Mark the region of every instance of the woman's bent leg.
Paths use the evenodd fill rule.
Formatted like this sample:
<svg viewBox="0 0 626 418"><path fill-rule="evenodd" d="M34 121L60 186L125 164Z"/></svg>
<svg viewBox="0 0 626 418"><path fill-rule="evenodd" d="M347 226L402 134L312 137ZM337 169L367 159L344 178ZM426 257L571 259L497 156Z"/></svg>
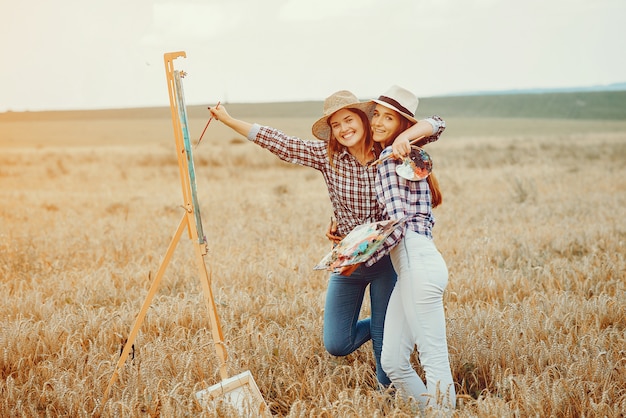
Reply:
<svg viewBox="0 0 626 418"><path fill-rule="evenodd" d="M386 387L390 382L382 368L380 360L382 348L385 317L388 301L395 284L396 276L390 257L386 256L371 267L360 266L349 276L344 276L337 274L331 274L327 291L324 315L324 346L331 355L342 356L350 354L371 338L375 357L377 380ZM365 292L368 285L370 285L371 311L371 318L358 320Z"/></svg>
<svg viewBox="0 0 626 418"><path fill-rule="evenodd" d="M344 356L350 354L370 339L370 319L358 320L366 287L369 282L359 279L358 275L353 277L342 276L333 272L330 276L326 297L324 315L323 338L326 350L331 354L337 356ZM353 276L362 268L360 267L353 274Z"/></svg>

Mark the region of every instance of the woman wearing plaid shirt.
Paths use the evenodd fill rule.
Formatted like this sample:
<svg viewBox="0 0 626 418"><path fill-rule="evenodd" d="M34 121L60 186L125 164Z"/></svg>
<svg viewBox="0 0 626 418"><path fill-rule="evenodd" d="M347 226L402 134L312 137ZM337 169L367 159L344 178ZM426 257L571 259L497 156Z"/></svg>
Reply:
<svg viewBox="0 0 626 418"><path fill-rule="evenodd" d="M385 219L408 219L404 225L396 229L385 242L382 250L374 254L370 262L374 262L385 254L390 253L393 265L398 274L397 282L390 298L387 310L381 360L383 368L402 397L416 399L422 411L429 406L454 409L456 402L455 390L449 362L443 296L448 280L448 271L445 261L433 242L432 229L435 222L431 209L441 204L442 199L438 184L432 173L427 179L411 181L397 175L396 168L401 162L388 157L379 168L375 187ZM406 129L406 124L422 125L427 133L428 125L415 119L414 113L419 101L412 93L394 85L389 91L375 100L376 106L372 120L374 140L387 145L401 132ZM381 153L381 158L393 152L396 155L407 155L410 147L406 137L402 135ZM416 345L418 350L420 362L426 374L426 386L413 368L410 357ZM439 134L445 129L445 124L438 116L426 119Z"/></svg>
<svg viewBox="0 0 626 418"><path fill-rule="evenodd" d="M323 115L312 127L313 134L320 140L305 140L287 135L276 129L246 122L231 117L222 105L210 108L213 117L285 161L313 168L320 171L326 183L337 225L337 233L342 236L346 235L357 225L382 220L374 188L377 167L369 167L367 163L375 159L376 155L368 118L374 106L371 102L362 103L349 91L339 91L325 99ZM396 275L388 255L369 266L359 266L350 276L331 272L327 291L324 314L324 346L331 355L342 356L350 354L371 338L375 357L377 378L381 385L387 386L390 382L383 370L380 361L384 323L387 304L396 280ZM370 285L371 317L358 320L365 292Z"/></svg>

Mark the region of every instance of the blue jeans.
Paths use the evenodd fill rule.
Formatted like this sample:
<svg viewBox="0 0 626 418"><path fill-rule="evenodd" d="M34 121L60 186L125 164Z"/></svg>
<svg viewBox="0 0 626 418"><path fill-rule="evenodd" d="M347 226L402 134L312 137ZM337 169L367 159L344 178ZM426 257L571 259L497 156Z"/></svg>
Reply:
<svg viewBox="0 0 626 418"><path fill-rule="evenodd" d="M390 381L382 368L380 359L382 350L384 324L388 302L394 287L397 277L389 256L387 255L371 267L360 266L348 277L333 272L330 276L325 303L323 337L325 348L333 356L344 356L350 354L371 338L376 364L376 371L378 382L385 386L389 385ZM371 317L359 320L360 312L366 288L369 284Z"/></svg>

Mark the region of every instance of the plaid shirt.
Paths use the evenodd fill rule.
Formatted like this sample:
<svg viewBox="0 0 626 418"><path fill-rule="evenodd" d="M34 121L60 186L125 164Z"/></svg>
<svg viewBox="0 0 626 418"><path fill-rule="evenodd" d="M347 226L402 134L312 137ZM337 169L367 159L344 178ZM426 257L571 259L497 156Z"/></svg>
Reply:
<svg viewBox="0 0 626 418"><path fill-rule="evenodd" d="M369 266L373 264L390 251L404 236L407 228L432 239L432 231L435 221L432 211L430 188L426 179L418 181L411 181L397 175L396 168L401 162L393 158L388 158L380 165L375 183L375 188L384 219L400 219L407 218L407 222L395 230L365 264ZM435 138L431 142L438 139L441 134L445 129L445 123L438 115L428 119L437 131L429 138ZM391 153L391 146L382 151L381 157Z"/></svg>
<svg viewBox="0 0 626 418"><path fill-rule="evenodd" d="M334 156L334 169L329 163L327 151L328 143L320 140L305 140L287 135L276 129L254 124L248 135L248 139L268 150L284 161L313 168L321 172L327 185L329 197L332 205L334 216L337 221L337 235L345 236L357 226L363 224L382 220L382 213L376 197L374 186L377 171L377 167L367 167L362 165L345 149Z"/></svg>

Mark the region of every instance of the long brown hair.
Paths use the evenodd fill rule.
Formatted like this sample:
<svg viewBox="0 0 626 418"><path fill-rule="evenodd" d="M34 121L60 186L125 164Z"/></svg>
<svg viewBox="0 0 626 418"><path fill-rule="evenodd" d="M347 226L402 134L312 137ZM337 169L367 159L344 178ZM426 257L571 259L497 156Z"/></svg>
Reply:
<svg viewBox="0 0 626 418"><path fill-rule="evenodd" d="M438 180L432 171L427 178L427 181L429 185L431 193L431 204L434 209L441 204L443 200L441 191L439 187L439 183Z"/></svg>
<svg viewBox="0 0 626 418"><path fill-rule="evenodd" d="M366 113L359 109L355 108L345 108L348 110L357 115L362 121L365 133L365 149L371 149L374 142L372 136L369 117ZM328 117L326 121L330 129L327 152L329 162L332 168L335 169L334 160L334 156L345 148L335 137L330 126L330 117Z"/></svg>

